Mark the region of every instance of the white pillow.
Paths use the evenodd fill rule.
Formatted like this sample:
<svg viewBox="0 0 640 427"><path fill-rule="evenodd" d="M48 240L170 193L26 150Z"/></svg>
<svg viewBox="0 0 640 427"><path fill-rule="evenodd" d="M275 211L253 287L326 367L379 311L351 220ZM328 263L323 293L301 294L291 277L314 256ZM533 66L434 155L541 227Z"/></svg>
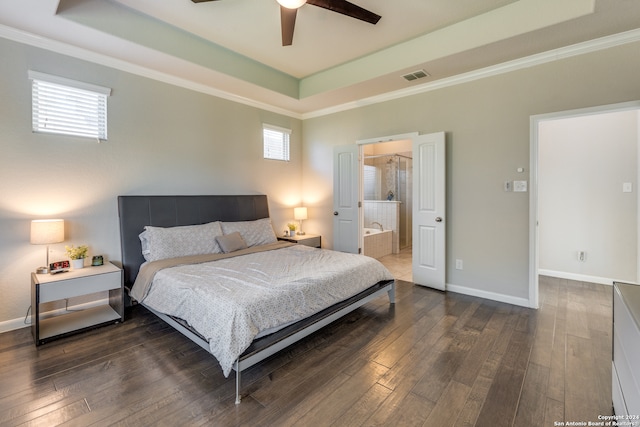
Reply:
<svg viewBox="0 0 640 427"><path fill-rule="evenodd" d="M146 261L155 261L163 259L194 255L214 253L222 253L222 252L215 238L223 234L220 226L220 222L212 222L207 224L186 226L166 227L145 226L145 230L139 236L142 246L142 253Z"/></svg>
<svg viewBox="0 0 640 427"><path fill-rule="evenodd" d="M248 247L272 243L276 242L277 238L275 234L269 217L257 220L253 221L227 222L221 222L221 228L225 235L230 234L238 231L246 243Z"/></svg>

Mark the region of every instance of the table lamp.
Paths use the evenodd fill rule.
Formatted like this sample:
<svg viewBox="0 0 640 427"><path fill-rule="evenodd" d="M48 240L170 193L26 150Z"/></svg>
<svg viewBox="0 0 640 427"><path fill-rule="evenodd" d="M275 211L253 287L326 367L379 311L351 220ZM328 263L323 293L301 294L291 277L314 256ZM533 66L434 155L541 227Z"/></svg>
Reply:
<svg viewBox="0 0 640 427"><path fill-rule="evenodd" d="M297 233L299 235L305 235L305 234L302 230L302 221L307 219L307 208L305 207L297 207L295 208L294 209L294 219L299 220L300 225L299 230Z"/></svg>
<svg viewBox="0 0 640 427"><path fill-rule="evenodd" d="M47 245L46 252L46 263L44 267L40 267L36 269L36 274L45 274L49 272L49 244L64 242L64 220L60 219L47 219L43 220L32 220L31 223L30 244Z"/></svg>

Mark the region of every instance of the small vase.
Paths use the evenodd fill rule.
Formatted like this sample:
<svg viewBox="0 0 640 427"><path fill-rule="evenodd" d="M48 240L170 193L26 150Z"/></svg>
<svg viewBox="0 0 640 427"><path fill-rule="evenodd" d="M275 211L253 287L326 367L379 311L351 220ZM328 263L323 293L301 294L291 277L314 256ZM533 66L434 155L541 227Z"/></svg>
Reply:
<svg viewBox="0 0 640 427"><path fill-rule="evenodd" d="M71 260L72 268L75 269L80 269L84 267L84 259L82 258L80 259L75 259Z"/></svg>

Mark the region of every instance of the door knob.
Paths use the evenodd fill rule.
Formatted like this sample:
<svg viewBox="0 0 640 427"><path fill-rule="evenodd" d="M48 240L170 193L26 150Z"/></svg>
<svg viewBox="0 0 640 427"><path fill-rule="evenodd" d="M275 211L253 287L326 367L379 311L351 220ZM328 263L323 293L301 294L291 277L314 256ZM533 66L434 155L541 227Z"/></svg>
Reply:
<svg viewBox="0 0 640 427"><path fill-rule="evenodd" d="M443 219L440 217L436 217L435 220L437 222L442 222Z"/></svg>
<svg viewBox="0 0 640 427"><path fill-rule="evenodd" d="M338 216L340 214L336 211L334 211L333 214L334 216Z"/></svg>

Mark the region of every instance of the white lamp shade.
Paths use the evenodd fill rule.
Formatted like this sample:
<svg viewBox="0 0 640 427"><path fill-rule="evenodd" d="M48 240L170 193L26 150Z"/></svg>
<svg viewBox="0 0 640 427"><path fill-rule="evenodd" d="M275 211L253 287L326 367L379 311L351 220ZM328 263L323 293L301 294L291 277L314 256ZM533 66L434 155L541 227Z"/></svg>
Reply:
<svg viewBox="0 0 640 427"><path fill-rule="evenodd" d="M295 208L294 209L294 219L297 220L305 220L308 218L307 215L307 208L305 207L297 207Z"/></svg>
<svg viewBox="0 0 640 427"><path fill-rule="evenodd" d="M49 244L63 242L64 240L64 220L60 219L48 219L44 220L33 220L31 223L30 244Z"/></svg>
<svg viewBox="0 0 640 427"><path fill-rule="evenodd" d="M306 3L306 0L277 0L278 3L282 6L289 9L296 9L300 7Z"/></svg>

